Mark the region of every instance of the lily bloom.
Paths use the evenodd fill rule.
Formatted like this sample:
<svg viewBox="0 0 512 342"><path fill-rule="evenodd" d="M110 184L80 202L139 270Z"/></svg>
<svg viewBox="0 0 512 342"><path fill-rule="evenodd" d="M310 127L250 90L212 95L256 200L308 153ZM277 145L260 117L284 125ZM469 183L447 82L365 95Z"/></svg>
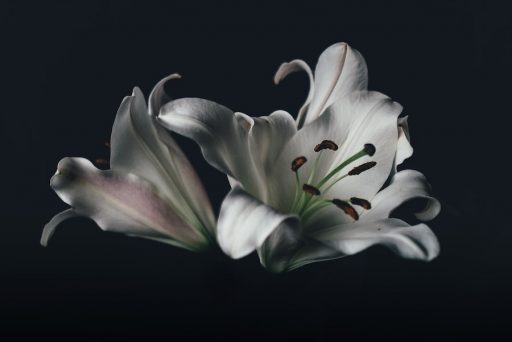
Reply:
<svg viewBox="0 0 512 342"><path fill-rule="evenodd" d="M313 262L337 258L356 253L376 244L388 246L392 251L405 258L431 260L439 254L439 242L427 225L422 223L411 225L402 220L390 217L391 211L412 198L424 198L427 204L426 209L415 215L421 220L433 219L440 210L439 202L428 195L429 187L421 173L413 170L396 171L396 166L413 153L409 143L406 118L397 118L402 110L402 106L380 93L367 90L367 67L361 54L343 42L327 48L320 56L314 75L305 62L298 60L282 64L275 76L276 84L292 71L305 70L310 78L310 92L295 121L286 111L277 111L268 116L252 117L207 100L190 98L180 99L168 103L161 108L158 120L168 129L195 140L200 146L205 159L213 166L227 175L232 188L222 204L217 227L217 239L224 252L236 260L257 249L262 264L270 271L279 272L290 270Z"/></svg>
<svg viewBox="0 0 512 342"><path fill-rule="evenodd" d="M125 97L120 106L114 122L111 137L110 171L97 169L91 162L83 158L64 158L58 164L56 174L51 178L50 185L60 198L72 207L54 216L44 228L41 240L41 245L46 245L57 227L63 220L77 216L89 217L95 221L101 229L160 241L195 251L205 248L215 237L215 219L209 200L197 175L186 157L167 131L156 123L155 115L163 104L171 99L164 92L164 82L180 77L176 73L160 81L154 88L149 97L149 109L140 88L134 88L132 95Z"/></svg>

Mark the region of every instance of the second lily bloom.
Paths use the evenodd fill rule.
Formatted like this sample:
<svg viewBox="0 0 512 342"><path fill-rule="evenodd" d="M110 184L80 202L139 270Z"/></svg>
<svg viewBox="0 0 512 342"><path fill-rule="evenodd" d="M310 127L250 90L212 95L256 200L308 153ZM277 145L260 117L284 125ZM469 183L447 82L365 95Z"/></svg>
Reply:
<svg viewBox="0 0 512 342"><path fill-rule="evenodd" d="M215 219L210 203L201 183L191 165L172 137L157 123L155 117L163 103L170 101L163 89L165 82L180 77L175 74L164 79L155 86L149 97L149 108L139 88L134 88L132 95L125 97L120 106L112 129L111 144L110 170L100 170L94 167L92 163L83 158L64 158L58 163L57 171L51 180L51 186L64 202L72 207L58 214L45 226L41 240L42 245L46 245L57 227L62 221L75 216L89 217L95 221L101 229L160 241L195 251L203 249L215 240Z"/></svg>

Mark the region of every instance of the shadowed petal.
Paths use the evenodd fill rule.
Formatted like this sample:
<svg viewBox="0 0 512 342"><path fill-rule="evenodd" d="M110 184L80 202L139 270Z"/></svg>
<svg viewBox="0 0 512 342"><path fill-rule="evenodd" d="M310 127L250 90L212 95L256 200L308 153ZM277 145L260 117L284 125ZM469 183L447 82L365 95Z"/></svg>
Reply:
<svg viewBox="0 0 512 342"><path fill-rule="evenodd" d="M439 243L433 232L424 224L419 224L414 226L410 226L402 220L390 218L373 222L360 222L332 227L315 232L312 237L323 244L328 248L338 251L340 254L339 256L355 254L373 245L378 244L384 245L400 256L405 258L429 261L435 258L439 253ZM295 260L303 259L307 259L307 255L301 255Z"/></svg>
<svg viewBox="0 0 512 342"><path fill-rule="evenodd" d="M64 158L59 162L57 172L52 178L50 184L61 199L73 208L74 214L91 218L104 230L157 239L163 239L169 243L194 250L202 249L207 243L204 237L188 224L182 220L155 187L143 179L135 175L118 171L105 171L96 169L89 161L83 158ZM62 214L49 226L54 227L66 216ZM49 238L43 236L43 242Z"/></svg>
<svg viewBox="0 0 512 342"><path fill-rule="evenodd" d="M213 166L235 179L251 194L265 200L268 196L269 179L268 175L271 171L278 156L285 144L296 131L293 119L288 113L281 111L276 111L269 116L252 118L242 113L235 113L223 106L211 101L194 98L187 98L173 101L163 106L160 112L159 119L163 126L177 133L192 139L201 147L205 159Z"/></svg>
<svg viewBox="0 0 512 342"><path fill-rule="evenodd" d="M171 80L177 79L181 79L181 75L177 74L171 74L161 80L155 85L150 94L148 99L149 105L149 115L153 116L157 116L161 107L168 102L170 102L172 99L165 91L164 87L167 82Z"/></svg>
<svg viewBox="0 0 512 342"><path fill-rule="evenodd" d="M42 235L40 240L40 244L45 247L46 247L49 241L53 235L58 225L64 221L70 218L78 217L79 216L73 209L69 208L55 215L44 227Z"/></svg>
<svg viewBox="0 0 512 342"><path fill-rule="evenodd" d="M300 224L297 216L285 215L280 213L256 199L240 188L236 187L227 195L222 204L220 212L217 230L217 238L220 246L224 252L232 258L237 259L247 255L262 245L269 235L277 229L293 231L298 234Z"/></svg>
<svg viewBox="0 0 512 342"><path fill-rule="evenodd" d="M398 119L398 139L396 155L395 160L395 173L396 171L396 167L402 163L406 159L412 156L413 152L413 149L410 143L410 139L408 123L408 115Z"/></svg>
<svg viewBox="0 0 512 342"><path fill-rule="evenodd" d="M412 199L417 198L427 199L427 203L425 207L422 211L415 214L417 218L423 221L427 221L433 219L439 214L441 207L440 202L429 195L430 187L424 175L417 171L413 170L404 170L395 174L389 185L385 188L376 194L372 201L372 209L368 211L361 217L361 221L369 221L389 217L392 211L405 202Z"/></svg>
<svg viewBox="0 0 512 342"><path fill-rule="evenodd" d="M111 140L111 166L113 170L136 174L152 183L173 205L177 214L200 231L214 231L215 220L208 197L195 171L184 154L169 134L157 123L155 118L149 115L143 95L138 88L134 88L133 95L125 98L121 104L113 126ZM158 83L152 93L151 100L155 109L164 98L163 86L166 80L176 78L176 75L172 75Z"/></svg>

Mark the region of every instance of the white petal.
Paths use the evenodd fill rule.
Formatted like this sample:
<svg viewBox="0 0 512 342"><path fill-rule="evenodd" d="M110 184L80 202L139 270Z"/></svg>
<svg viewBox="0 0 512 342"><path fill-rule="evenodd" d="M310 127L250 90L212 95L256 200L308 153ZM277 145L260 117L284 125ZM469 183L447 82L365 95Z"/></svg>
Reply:
<svg viewBox="0 0 512 342"><path fill-rule="evenodd" d="M166 103L173 99L165 92L164 85L169 81L175 79L180 79L182 75L176 74L171 74L158 82L154 87L150 94L148 99L149 105L149 114L152 116L157 116L161 107Z"/></svg>
<svg viewBox="0 0 512 342"><path fill-rule="evenodd" d="M285 148L280 159L287 164L296 157L302 155L309 160L300 170L304 182L311 173L314 163L319 154L313 151L315 145L325 139L334 141L340 148L336 151L327 150L323 152L314 178L311 183L315 185L335 167L362 149L368 142L375 146L376 152L372 157L368 156L363 157L349 165L339 173L339 177L355 167L371 160L378 163L375 167L356 176L350 176L339 182L324 194L328 198L336 198L347 199L351 197L358 197L366 199L371 199L383 185L390 174L395 156L398 136L397 125L397 118L403 108L397 103L392 101L384 95L376 92L354 92L342 100L334 104L321 116L298 131Z"/></svg>
<svg viewBox="0 0 512 342"><path fill-rule="evenodd" d="M337 43L326 49L320 56L317 64L315 70L314 93L304 117L301 117L298 123L300 128L304 124L311 122L321 115L330 105L347 95L355 91L364 90L367 88L367 68L364 59L360 53L345 43Z"/></svg>
<svg viewBox="0 0 512 342"><path fill-rule="evenodd" d="M118 171L114 172L109 170L105 171L96 169L88 160L81 158L63 158L58 165L58 170L51 180L51 186L63 201L72 206L74 212L78 215L92 218L103 230L156 239L164 239L174 244L194 250L203 248L207 242L204 236L191 227L188 223L184 222L154 186L136 175ZM52 223L52 227L61 222L59 217L57 222Z"/></svg>
<svg viewBox="0 0 512 342"><path fill-rule="evenodd" d="M170 135L157 123L155 118L149 115L143 95L138 88L134 88L133 95L124 99L119 109L113 126L111 140L111 166L112 170L133 173L151 182L173 205L178 214L197 229L214 231L215 220L209 200L196 173L186 157ZM156 107L163 99L163 81L153 89L151 100ZM166 79L177 78L174 74Z"/></svg>
<svg viewBox="0 0 512 342"><path fill-rule="evenodd" d="M274 77L274 83L278 84L288 75L295 72L300 71L305 71L307 74L309 79L310 87L307 98L304 103L300 109L297 117L297 121L299 122L304 120L305 113L313 97L314 93L314 81L313 74L309 66L302 60L297 59L290 62L283 63L279 68L276 73Z"/></svg>
<svg viewBox="0 0 512 342"><path fill-rule="evenodd" d="M163 126L177 133L192 139L199 144L206 160L213 166L240 182L246 191L255 196L264 200L269 197L268 188L268 176L272 169L278 156L285 144L296 131L293 119L288 113L281 111L275 112L269 116L252 118L242 113L234 113L226 107L207 100L191 98L175 100L163 106L160 112L159 119Z"/></svg>
<svg viewBox="0 0 512 342"><path fill-rule="evenodd" d="M373 222L359 222L333 227L316 232L313 237L320 242L324 244L329 248L339 251L343 255L349 255L357 253L373 245L378 244L384 245L400 256L405 258L429 261L436 257L439 253L439 244L437 238L427 225L421 224L410 226L405 222L398 219L386 219Z"/></svg>
<svg viewBox="0 0 512 342"><path fill-rule="evenodd" d="M404 170L395 174L389 185L385 188L376 194L372 201L372 209L366 212L360 217L361 221L369 221L387 218L393 210L405 202L411 199L418 198L426 199L427 203L424 209L420 212L416 213L416 217L423 221L427 221L436 217L440 211L440 202L429 195L430 187L423 174L414 170Z"/></svg>
<svg viewBox="0 0 512 342"><path fill-rule="evenodd" d="M398 119L398 139L396 155L395 160L395 172L398 165L402 164L404 160L412 156L413 152L413 149L410 143L410 139L408 123L408 115Z"/></svg>
<svg viewBox="0 0 512 342"><path fill-rule="evenodd" d="M53 235L58 225L65 220L79 216L74 210L70 208L63 211L55 215L44 227L40 242L42 246L46 247L49 241Z"/></svg>
<svg viewBox="0 0 512 342"><path fill-rule="evenodd" d="M275 273L280 273L290 269L290 264L294 256L302 245L302 233L298 223L293 222L288 221L284 221L278 226L274 230L267 238L258 250L258 254L262 265L269 271Z"/></svg>
<svg viewBox="0 0 512 342"><path fill-rule="evenodd" d="M217 238L220 246L225 253L231 257L237 259L247 255L262 245L269 235L277 229L287 229L298 234L300 224L298 218L295 216L281 214L250 195L239 187L232 189L223 202L221 207L217 230Z"/></svg>

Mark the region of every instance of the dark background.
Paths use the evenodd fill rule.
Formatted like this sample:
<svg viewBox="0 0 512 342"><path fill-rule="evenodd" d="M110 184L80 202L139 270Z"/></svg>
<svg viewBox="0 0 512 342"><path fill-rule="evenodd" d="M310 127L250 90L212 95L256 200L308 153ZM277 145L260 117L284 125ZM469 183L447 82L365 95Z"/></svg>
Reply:
<svg viewBox="0 0 512 342"><path fill-rule="evenodd" d="M2 190L0 252L0 335L15 339L52 340L65 336L72 340L181 340L187 337L213 338L221 335L238 340L255 338L354 341L363 340L452 341L459 337L469 340L503 340L511 336L512 232L509 221L510 89L512 46L512 11L503 2L465 1L422 2L300 1L278 4L246 4L233 1L198 3L111 1L26 3L16 1L0 3L1 114L0 119ZM194 96L207 98L251 115L265 115L279 108L295 113L308 93L306 75L294 75L277 87L271 81L279 63L300 57L313 66L325 47L344 40L362 52L368 63L370 88L381 91L401 103L409 116L415 155L405 164L426 174L443 206L442 214L430 224L442 243L442 254L431 263L402 260L380 246L348 258L311 265L287 274L272 275L260 267L256 254L235 262L215 250L204 254L196 254L154 242L101 232L91 220L77 219L64 222L47 249L38 246L42 227L54 214L66 207L47 185L60 157L81 156L91 159L109 157L105 146L119 102L137 85L147 94L156 81L170 73L179 72L185 77L168 89L175 97ZM196 145L180 139L205 182L217 209L228 187L224 177L202 161Z"/></svg>

